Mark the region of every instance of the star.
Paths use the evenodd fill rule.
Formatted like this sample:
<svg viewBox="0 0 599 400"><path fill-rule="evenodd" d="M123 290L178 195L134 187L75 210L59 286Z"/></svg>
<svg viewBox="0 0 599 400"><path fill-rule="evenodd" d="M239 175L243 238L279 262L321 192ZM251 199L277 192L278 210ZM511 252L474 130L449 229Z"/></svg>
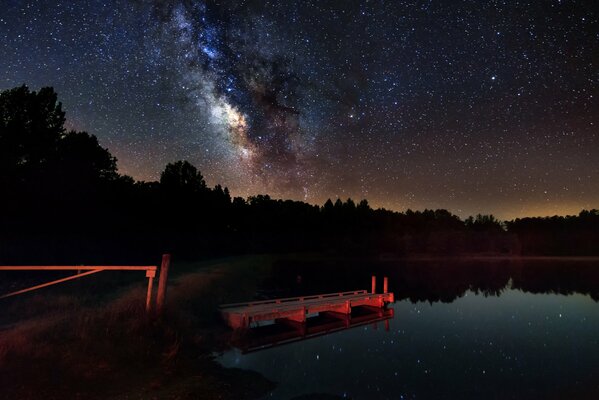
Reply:
<svg viewBox="0 0 599 400"><path fill-rule="evenodd" d="M498 2L477 9L443 0L412 7L400 2L368 3L336 9L311 0L283 2L185 1L88 1L47 4L17 0L6 3L0 19L0 83L2 90L26 83L33 89L53 85L67 111L68 127L93 133L119 160L119 170L140 180L156 180L167 162L186 159L198 167L210 184L227 186L236 197L263 194L321 204L340 195L358 200L367 197L371 206L401 211L408 209L445 208L465 218L483 211L507 219L525 215L572 214L599 201L599 181L593 174L599 167L599 160L591 150L599 145L596 130L599 104L596 57L599 52L596 13L579 0L543 7L533 1L505 4ZM557 194L548 201L540 187ZM540 21L552 21L549 30Z"/></svg>

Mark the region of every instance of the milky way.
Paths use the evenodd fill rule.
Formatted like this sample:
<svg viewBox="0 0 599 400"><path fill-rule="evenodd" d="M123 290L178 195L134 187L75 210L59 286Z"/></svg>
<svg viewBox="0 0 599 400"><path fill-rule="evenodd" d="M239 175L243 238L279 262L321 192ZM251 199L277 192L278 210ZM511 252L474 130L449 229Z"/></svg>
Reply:
<svg viewBox="0 0 599 400"><path fill-rule="evenodd" d="M165 67L175 72L184 94L191 103L193 111L204 117L214 133L220 135L220 141L225 147L228 164L240 175L244 176L252 183L258 182L267 189L276 190L308 185L305 172L309 166L302 159L306 148L304 139L306 135L300 125L300 110L297 106L299 81L290 62L283 55L263 50L260 42L251 37L251 33L260 29L261 20L254 20L243 14L243 18L236 20L236 14L229 13L227 21L217 20L218 7L209 8L204 2L176 3L155 3L151 13L150 23L157 28L148 38L150 46L160 46L160 55L169 49L175 49Z"/></svg>
<svg viewBox="0 0 599 400"><path fill-rule="evenodd" d="M322 204L329 197L367 198L372 205L396 209L446 208L462 216L487 211L505 218L530 214L562 214L599 206L599 21L595 2L567 1L280 1L36 1L5 0L0 14L0 90L26 83L33 89L49 85L56 88L67 112L68 126L91 132L118 157L120 170L138 179L155 180L166 163L185 158L199 167L209 183L227 185L234 195L246 196L261 193Z"/></svg>

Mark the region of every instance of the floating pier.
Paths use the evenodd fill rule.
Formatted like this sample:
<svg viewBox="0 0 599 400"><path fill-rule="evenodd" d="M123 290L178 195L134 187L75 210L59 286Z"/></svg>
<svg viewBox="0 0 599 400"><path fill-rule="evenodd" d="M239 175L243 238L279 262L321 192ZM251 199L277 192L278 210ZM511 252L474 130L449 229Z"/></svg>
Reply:
<svg viewBox="0 0 599 400"><path fill-rule="evenodd" d="M372 276L372 292L362 290L277 299L220 305L220 312L223 318L232 329L246 329L257 325L261 322L286 322L304 324L308 315L326 314L333 317L337 316L341 319L345 319L352 312L352 308L359 307L368 307L378 309L384 308L386 304L394 302L394 294L387 292L388 280L384 277L384 293L375 293L376 285L376 278Z"/></svg>

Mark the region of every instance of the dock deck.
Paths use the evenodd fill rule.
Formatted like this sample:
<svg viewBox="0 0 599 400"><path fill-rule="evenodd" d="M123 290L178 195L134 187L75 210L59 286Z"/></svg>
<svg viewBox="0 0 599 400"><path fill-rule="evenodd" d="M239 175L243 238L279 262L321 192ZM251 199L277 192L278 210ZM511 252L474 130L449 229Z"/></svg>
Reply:
<svg viewBox="0 0 599 400"><path fill-rule="evenodd" d="M281 320L302 323L306 322L307 315L324 313L342 316L350 314L353 307L363 306L377 308L383 308L386 304L394 302L394 293L375 293L364 290L353 291L277 299L220 305L220 311L223 318L232 329L244 329L263 321L277 321Z"/></svg>

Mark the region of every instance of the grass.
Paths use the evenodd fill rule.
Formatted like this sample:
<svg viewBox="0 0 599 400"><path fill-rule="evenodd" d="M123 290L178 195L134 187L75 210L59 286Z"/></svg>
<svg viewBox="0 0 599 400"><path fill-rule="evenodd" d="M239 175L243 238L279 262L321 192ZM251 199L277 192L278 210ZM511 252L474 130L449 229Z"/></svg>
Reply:
<svg viewBox="0 0 599 400"><path fill-rule="evenodd" d="M263 396L274 384L252 372L223 368L213 360L213 353L227 349L230 332L219 320L216 309L219 304L252 298L258 283L268 271L273 261L272 257L248 256L189 264L173 264L167 294L167 305L164 317L159 320L148 318L144 310L145 286L142 279L127 285L113 285L113 291L108 294L109 280L98 285L104 289L101 295L94 294L98 287L91 276L75 290L71 287L21 296L0 304L4 315L0 336L0 398L13 399L48 399L59 398L104 399L191 398L214 399L250 399Z"/></svg>

